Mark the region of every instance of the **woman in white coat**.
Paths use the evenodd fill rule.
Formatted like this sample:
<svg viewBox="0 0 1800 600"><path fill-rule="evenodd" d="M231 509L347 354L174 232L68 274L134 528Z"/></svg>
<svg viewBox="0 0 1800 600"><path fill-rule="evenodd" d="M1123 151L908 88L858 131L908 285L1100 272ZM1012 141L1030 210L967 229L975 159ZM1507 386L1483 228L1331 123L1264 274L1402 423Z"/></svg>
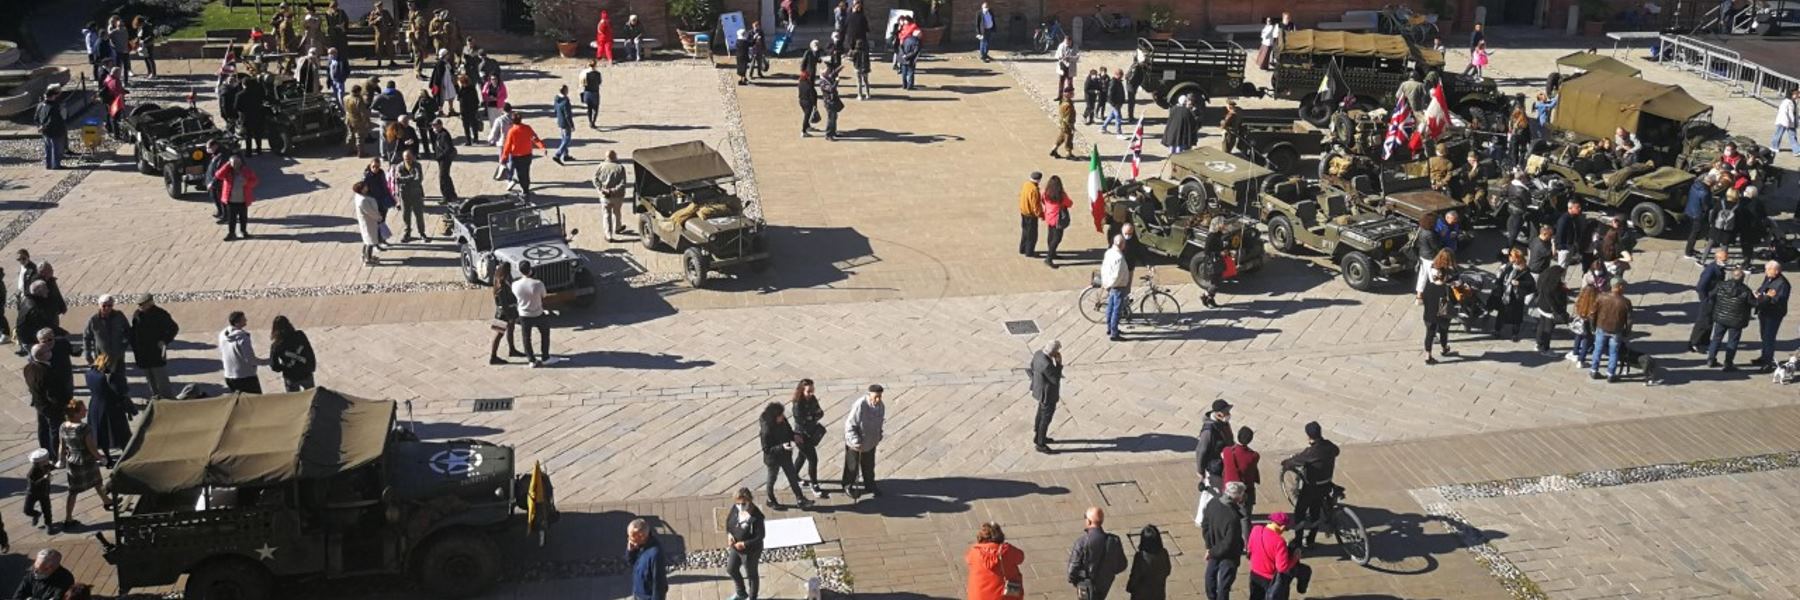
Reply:
<svg viewBox="0 0 1800 600"><path fill-rule="evenodd" d="M353 185L353 210L362 244L362 254L365 265L377 265L375 254L377 247L382 241L382 213L375 199L366 194L367 190L364 183L358 182Z"/></svg>

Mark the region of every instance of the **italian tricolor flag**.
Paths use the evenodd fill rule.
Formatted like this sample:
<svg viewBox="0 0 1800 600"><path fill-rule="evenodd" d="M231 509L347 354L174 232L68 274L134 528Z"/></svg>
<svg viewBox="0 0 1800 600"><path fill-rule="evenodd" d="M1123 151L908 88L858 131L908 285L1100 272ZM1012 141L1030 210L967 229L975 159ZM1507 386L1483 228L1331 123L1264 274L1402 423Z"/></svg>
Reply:
<svg viewBox="0 0 1800 600"><path fill-rule="evenodd" d="M1090 206L1096 232L1104 232L1105 210L1103 199L1103 174L1097 144L1091 147L1090 162L1090 171L1088 177L1088 183L1090 202Z"/></svg>

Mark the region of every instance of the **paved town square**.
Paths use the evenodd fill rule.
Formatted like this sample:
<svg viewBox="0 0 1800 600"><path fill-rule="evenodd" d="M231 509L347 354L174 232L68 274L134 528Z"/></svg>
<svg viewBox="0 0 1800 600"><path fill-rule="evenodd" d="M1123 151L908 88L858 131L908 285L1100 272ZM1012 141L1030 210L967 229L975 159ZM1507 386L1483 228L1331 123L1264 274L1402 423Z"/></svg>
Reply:
<svg viewBox="0 0 1800 600"><path fill-rule="evenodd" d="M1133 565L1156 553L1142 530L1154 524L1167 555L1166 594L1145 591L1135 569L1108 581L1114 598L1207 598L1215 519L1198 525L1197 507L1229 489L1199 475L1214 431L1253 430L1262 475L1245 529L1250 548L1228 597L1243 597L1285 524L1303 513L1281 484L1282 459L1336 443L1334 482L1367 533L1359 543L1330 534L1292 553L1311 573L1289 598L1380 599L1800 598L1792 499L1800 495L1800 403L1773 363L1750 363L1771 343L1780 362L1800 349L1791 319L1774 336L1742 324L1741 346L1720 369L1689 347L1703 265L1684 252L1685 221L1605 262L1624 293L1590 301L1627 311L1626 333L1599 312L1587 319L1638 360L1616 378L1577 365L1567 325L1539 349L1536 309L1510 334L1454 319L1448 282L1414 283L1420 264L1356 290L1331 256L1270 250L1260 268L1200 286L1185 259L1130 257L1123 280L1135 298L1147 273L1180 307L1124 317L1116 338L1082 295L1127 260L1090 216L1090 151L1109 182L1130 182L1134 147L1141 179L1168 176L1188 164L1161 142L1172 111L1140 98L1141 141L1075 117L1072 158L1047 157L1060 135L1058 57L953 44L918 58L915 90L876 52L866 100L846 66L834 139L802 133L801 50L774 57L768 75L741 85L733 56L689 57L672 41L649 60L603 65L597 128L583 124L583 58L495 50L509 102L549 148L530 148L530 204L565 221L566 237L524 249L527 260L564 240L593 273L592 303L538 302L471 281L440 195L437 160L424 158L425 239L402 241L399 218L379 252L361 220L365 166L340 140L242 157L255 179L244 238L221 231L210 192L165 195L161 176L140 173L131 139L48 171L30 115L0 123L0 241L7 316L33 345L18 255L52 270L75 355L106 350L82 332L152 296L180 327L166 343L166 377L206 398L160 398L136 362L124 358L129 432L162 432L103 444L123 461L101 466L122 507L114 512L93 492L62 504L74 466L49 460L55 532L28 516L34 451L67 430L42 425L46 361L14 339L1 354L0 405L0 516L10 549L0 557L0 594L32 578L42 548L99 597L180 597L196 575L127 590L105 547L188 553L171 532L125 537L125 519L147 519L158 496L189 532L228 526L204 517L226 502L315 503L323 516L368 480L320 475L356 455L354 427L356 399L391 401L401 434L377 428L375 453L353 465L382 478L421 479L426 468L478 477L488 443L512 449L510 474L547 473L559 517L540 540L514 508L492 529L498 584L476 597L498 599L745 598L726 568L744 558L736 493L746 487L769 526L758 597L971 598L976 532L995 522L1024 561L1004 578L1032 599L1078 597L1070 550L1095 506ZM615 152L635 186L654 171L632 152L696 140L719 152L770 254L767 265L716 271L701 288L687 282L688 253L647 246L629 193L622 233L608 231L595 171ZM1643 42L1609 55L1609 40L1501 26L1488 31L1486 76L1530 106L1563 55L1593 48L1711 108L1712 122L1759 143L1777 135L1776 104L1648 56ZM407 569L382 569L406 536L386 546L345 544L317 556L275 543L214 559L266 576L282 561L407 573L273 579L282 598L436 598L444 595ZM828 494L764 483L804 426L766 416L771 402L789 408L801 380L813 381L824 432L813 468ZM137 74L126 102L219 109L218 58L161 60L154 79ZM288 420L240 388L283 391L270 325L280 316L304 333L308 398L351 398L300 406ZM1021 185L1057 179L1073 202L1053 267L1044 230L1027 257L1018 252ZM509 196L494 143L465 144L457 117L445 117L459 154L448 163L460 198ZM1774 158L1775 183L1729 199L1767 212L1778 250L1793 227L1800 149ZM1479 223L1449 249L1451 267L1496 276L1507 262L1501 224ZM486 490L426 500L379 480L369 506L472 512ZM1132 42L1113 38L1083 51L1073 89L1079 114L1085 69L1131 69ZM643 596L632 524L641 518L657 542L666 590ZM351 80L393 81L408 101L432 91L411 69L361 60ZM48 63L89 70L79 33L39 33ZM1216 97L1197 107L1197 154L1221 147L1227 104ZM865 438L877 488L843 485L849 435ZM1292 99L1234 97L1234 116L1297 121ZM107 375L72 355L73 398L102 398ZM1780 274L1730 245L1748 291L1763 293ZM1036 431L1044 365L1053 365L1060 392L1045 440ZM568 86L575 125L566 158L558 161L557 88ZM249 472L264 463L285 465L183 496L161 488L191 469L189 488ZM209 405L221 424L260 419L261 429L180 428ZM416 526L392 508L351 524L366 531ZM402 441L467 451L407 457L380 444ZM1472 59L1458 32L1442 55L1450 72ZM493 490L501 500L539 496L526 477ZM280 526L306 531L342 525L310 512ZM1572 304L1589 274L1571 260L1564 280ZM508 321L516 321L519 347L551 358L506 353ZM1447 302L1442 326L1421 317L1426 302ZM1249 85L1273 87L1272 74L1249 65ZM1315 178L1315 156L1280 174ZM1755 322L1787 309L1758 297ZM686 199L705 192L669 182L665 192ZM230 364L248 332L248 367ZM1449 329L1439 354L1428 328ZM722 220L697 215L684 232Z"/></svg>

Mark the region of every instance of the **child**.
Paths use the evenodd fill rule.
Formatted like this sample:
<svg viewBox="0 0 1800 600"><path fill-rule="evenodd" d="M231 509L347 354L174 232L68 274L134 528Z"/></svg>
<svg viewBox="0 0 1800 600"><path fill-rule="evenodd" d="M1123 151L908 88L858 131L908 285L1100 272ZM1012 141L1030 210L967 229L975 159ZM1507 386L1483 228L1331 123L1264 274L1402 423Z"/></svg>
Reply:
<svg viewBox="0 0 1800 600"><path fill-rule="evenodd" d="M30 517L34 528L38 524L41 515L47 528L51 522L50 485L52 473L54 468L49 458L49 450L40 448L30 453L29 457L32 465L28 473L28 484L27 497L24 507L25 514Z"/></svg>

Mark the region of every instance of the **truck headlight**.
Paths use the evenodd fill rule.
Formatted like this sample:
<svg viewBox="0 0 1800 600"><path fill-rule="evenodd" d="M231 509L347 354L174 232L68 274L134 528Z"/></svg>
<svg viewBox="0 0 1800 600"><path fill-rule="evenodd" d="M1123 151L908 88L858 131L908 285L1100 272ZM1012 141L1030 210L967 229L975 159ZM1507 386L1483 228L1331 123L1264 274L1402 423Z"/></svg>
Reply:
<svg viewBox="0 0 1800 600"><path fill-rule="evenodd" d="M203 161L206 155L204 150L197 150L199 149L193 151L192 156L193 161Z"/></svg>

